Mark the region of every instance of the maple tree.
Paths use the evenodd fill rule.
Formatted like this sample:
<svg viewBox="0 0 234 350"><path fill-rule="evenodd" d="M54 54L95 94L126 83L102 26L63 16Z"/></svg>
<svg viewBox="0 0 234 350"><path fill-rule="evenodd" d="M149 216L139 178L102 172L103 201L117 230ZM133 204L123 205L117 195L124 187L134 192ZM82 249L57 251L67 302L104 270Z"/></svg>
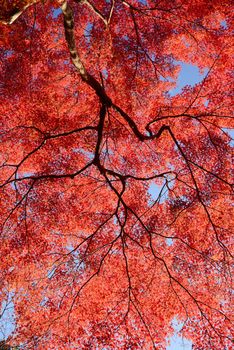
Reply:
<svg viewBox="0 0 234 350"><path fill-rule="evenodd" d="M183 323L180 333L192 341L194 349L232 349L232 248L231 233L233 225L233 148L225 128L234 128L232 112L232 68L231 53L232 6L230 1L178 0L145 1L129 0L84 0L80 1L5 1L0 14L2 38L1 52L0 139L0 190L1 226L0 265L1 269L0 302L3 307L9 299L13 305L15 328L5 343L25 349L165 349L167 341L173 333L172 321L176 319ZM172 94L180 71L180 62L195 64L206 76L196 86L186 86L180 93ZM149 188L154 185L160 189L156 199L150 197Z"/></svg>

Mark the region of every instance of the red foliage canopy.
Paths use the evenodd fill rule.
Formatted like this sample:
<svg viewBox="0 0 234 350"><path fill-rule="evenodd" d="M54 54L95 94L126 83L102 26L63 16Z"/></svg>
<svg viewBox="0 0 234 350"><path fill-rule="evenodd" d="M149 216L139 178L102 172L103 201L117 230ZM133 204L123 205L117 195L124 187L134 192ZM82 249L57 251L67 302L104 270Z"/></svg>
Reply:
<svg viewBox="0 0 234 350"><path fill-rule="evenodd" d="M232 164L233 149L226 128L234 128L234 122L231 112L231 30L231 1L209 0L85 0L81 1L23 1L16 20L15 1L8 2L1 14L2 25L0 105L0 190L1 226L0 265L1 269L0 298L3 307L11 299L16 326L7 343L19 345L24 349L165 349L167 340L173 333L172 321L176 319L183 323L181 334L192 341L194 349L232 349L231 291L232 243L230 237L233 225L232 186L233 181ZM179 94L172 94L180 69L179 62L194 64L203 72L207 72L203 80L194 86L186 86ZM153 186L160 189L155 200L148 190Z"/></svg>

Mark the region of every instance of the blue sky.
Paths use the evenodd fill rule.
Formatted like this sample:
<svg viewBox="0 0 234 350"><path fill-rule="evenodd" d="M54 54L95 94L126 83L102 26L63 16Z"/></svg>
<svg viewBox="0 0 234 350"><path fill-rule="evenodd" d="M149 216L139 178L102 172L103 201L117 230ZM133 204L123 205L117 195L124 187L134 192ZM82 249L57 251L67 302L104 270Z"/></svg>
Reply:
<svg viewBox="0 0 234 350"><path fill-rule="evenodd" d="M1 318L0 319L0 340L2 339L6 339L14 330L15 326L14 319L14 304L13 304L11 295L9 293L8 301L4 302L0 311L0 316L2 313L4 309L4 312Z"/></svg>
<svg viewBox="0 0 234 350"><path fill-rule="evenodd" d="M179 331L180 331L183 325L183 323L178 321L176 318L171 322L175 331L174 335L169 339L170 341L170 345L168 345L166 349L169 350L191 350L192 348L192 342L187 339L184 338L179 335Z"/></svg>
<svg viewBox="0 0 234 350"><path fill-rule="evenodd" d="M187 85L193 86L202 81L203 79L206 75L208 71L208 69L207 69L202 73L204 74L200 74L199 69L196 65L189 64L181 62L182 61L177 61L177 64L181 66L181 70L179 74L176 87L170 91L170 95L172 96L178 94L176 93L180 93L183 88Z"/></svg>

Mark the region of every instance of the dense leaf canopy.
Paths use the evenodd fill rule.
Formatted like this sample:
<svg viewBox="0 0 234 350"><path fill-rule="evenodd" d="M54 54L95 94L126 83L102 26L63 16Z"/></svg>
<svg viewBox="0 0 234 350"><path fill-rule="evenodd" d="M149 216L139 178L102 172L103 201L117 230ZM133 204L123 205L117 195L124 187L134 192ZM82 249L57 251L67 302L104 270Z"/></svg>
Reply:
<svg viewBox="0 0 234 350"><path fill-rule="evenodd" d="M234 128L232 112L232 6L229 0L115 0L49 1L4 1L0 14L1 47L0 118L0 301L3 316L10 304L14 319L14 330L5 342L26 349L166 349L167 341L174 332L172 323L175 319L183 324L181 334L192 341L194 349L232 350L231 277L233 243L230 238L233 225L233 147L227 129ZM193 86L186 86L178 93L173 93L183 63L196 65L203 76L202 81ZM156 188L154 197L149 193Z"/></svg>

